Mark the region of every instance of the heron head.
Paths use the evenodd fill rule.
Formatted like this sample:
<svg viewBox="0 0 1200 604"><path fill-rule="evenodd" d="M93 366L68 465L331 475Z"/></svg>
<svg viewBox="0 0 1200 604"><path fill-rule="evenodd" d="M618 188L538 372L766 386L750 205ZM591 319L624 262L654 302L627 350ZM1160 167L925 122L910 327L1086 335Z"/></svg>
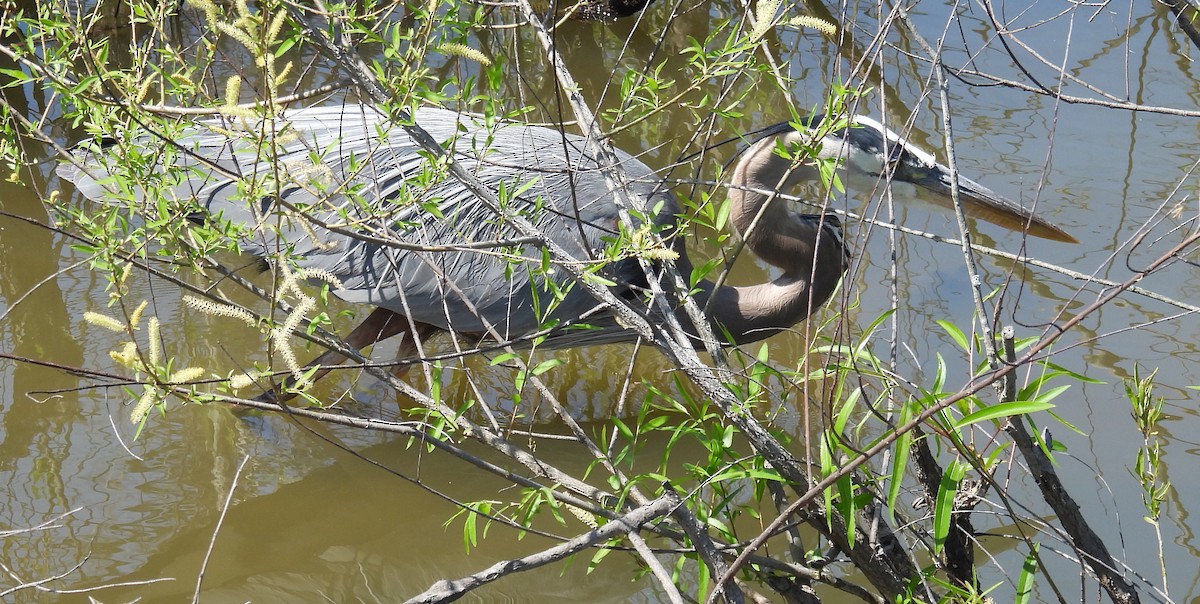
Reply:
<svg viewBox="0 0 1200 604"><path fill-rule="evenodd" d="M953 177L949 168L938 162L932 154L916 146L872 119L862 116L852 118L852 126L823 136L818 156L838 159L843 163L849 180L859 188L869 190L882 181L887 183L892 194L904 198L917 199L953 210L952 191ZM1057 241L1078 242L1071 235L1017 203L968 178L958 175L959 194L965 214L1006 228Z"/></svg>

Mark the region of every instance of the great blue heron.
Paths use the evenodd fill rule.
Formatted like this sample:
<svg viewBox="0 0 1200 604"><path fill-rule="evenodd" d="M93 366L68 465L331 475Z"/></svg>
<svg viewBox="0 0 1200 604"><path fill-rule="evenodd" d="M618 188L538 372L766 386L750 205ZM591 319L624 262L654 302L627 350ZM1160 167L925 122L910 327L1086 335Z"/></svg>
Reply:
<svg viewBox="0 0 1200 604"><path fill-rule="evenodd" d="M350 105L285 111L276 121L249 127L213 120L189 131L169 144L183 178L167 195L193 201L196 216L240 227L239 247L252 254L326 271L339 278L338 298L377 307L345 340L356 349L404 332L400 356L412 357L423 338L445 330L470 339L520 339L556 321L586 323L590 328L551 332L544 346L553 348L628 341L634 337L581 288L570 288L532 243L521 243L505 250L478 244L518 239L516 231L453 178L436 178L436 166L406 133L372 108ZM754 253L783 272L774 282L742 287L700 282L694 294L718 334L728 333L735 344L760 340L798 323L830 298L848 265L839 221L834 215L796 215L770 192L814 178L815 170L779 155L777 146L810 143L811 134L783 124L764 130L739 159L730 177L731 221ZM618 207L596 160L584 151L584 139L549 128L513 123L493 123L444 109L422 108L412 118L503 199L508 210L520 212L573 257L603 261L606 247L620 233ZM920 190L925 197L948 198L950 170L875 122L857 117L855 127L842 129L820 140L820 155L841 157L849 174L878 178L882 174ZM617 152L621 167L653 212L646 222L662 227L683 275L691 274L683 237L673 236L680 205L651 168L631 154ZM962 196L970 213L1044 238L1072 240L1065 232L969 179L959 179ZM86 196L100 201L108 196L104 153L92 152L57 170ZM615 284L616 294L636 301L649 283L636 257L608 258L599 274ZM328 368L346 360L333 350L313 362ZM685 329L692 324L678 312ZM133 144L152 144L146 137Z"/></svg>

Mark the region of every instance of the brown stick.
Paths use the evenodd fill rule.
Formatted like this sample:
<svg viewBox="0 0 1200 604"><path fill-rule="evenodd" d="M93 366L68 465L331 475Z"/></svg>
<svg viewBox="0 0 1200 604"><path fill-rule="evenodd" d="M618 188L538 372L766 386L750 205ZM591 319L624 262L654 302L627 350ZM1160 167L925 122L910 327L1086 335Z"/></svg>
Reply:
<svg viewBox="0 0 1200 604"><path fill-rule="evenodd" d="M1101 585L1116 604L1134 604L1141 601L1134 587L1122 575L1100 536L1091 528L1075 500L1070 496L1054 468L1054 464L1038 445L1034 442L1025 425L1023 416L1013 416L1004 428L1019 449L1046 501L1054 511L1070 538L1072 544L1080 550L1082 559L1097 576ZM1006 328L1004 335L1006 361L1011 365L1016 362L1013 334Z"/></svg>

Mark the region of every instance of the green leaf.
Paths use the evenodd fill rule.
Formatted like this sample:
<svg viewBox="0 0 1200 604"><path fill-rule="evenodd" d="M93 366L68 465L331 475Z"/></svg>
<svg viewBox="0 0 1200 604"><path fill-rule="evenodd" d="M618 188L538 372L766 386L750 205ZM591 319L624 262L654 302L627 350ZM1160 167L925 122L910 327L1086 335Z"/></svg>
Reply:
<svg viewBox="0 0 1200 604"><path fill-rule="evenodd" d="M1086 436L1086 433L1057 414L1053 412L1049 412L1047 413L1062 425L1066 427L1073 432L1081 436Z"/></svg>
<svg viewBox="0 0 1200 604"><path fill-rule="evenodd" d="M912 438L912 431L908 431L898 437L895 444L887 496L887 510L889 518L895 519L894 510L902 484L910 453ZM911 420L912 412L912 405L904 405L898 418L897 425L904 426Z"/></svg>
<svg viewBox="0 0 1200 604"><path fill-rule="evenodd" d="M615 287L618 283L594 273L585 273L584 277L590 282L607 287Z"/></svg>
<svg viewBox="0 0 1200 604"><path fill-rule="evenodd" d="M1054 408L1053 404L1035 401L1014 401L989 406L969 414L955 422L955 428L961 428L976 423L1007 416L1029 414Z"/></svg>
<svg viewBox="0 0 1200 604"><path fill-rule="evenodd" d="M648 431L656 430L667 424L671 419L664 415L659 415L649 418L643 425L643 430Z"/></svg>
<svg viewBox="0 0 1200 604"><path fill-rule="evenodd" d="M727 224L732 205L729 200L725 200L720 205L717 210L716 218L714 226L716 231L724 230L726 224Z"/></svg>
<svg viewBox="0 0 1200 604"><path fill-rule="evenodd" d="M1073 371L1065 367L1052 362L1048 360L1045 360L1040 363L1046 367L1081 382L1091 384L1106 384L1103 380L1088 377L1079 373Z"/></svg>
<svg viewBox="0 0 1200 604"><path fill-rule="evenodd" d="M830 476L836 470L831 453L831 445L828 441L828 434L822 438L819 448L819 458L821 466L822 476ZM822 493L825 507L827 509L833 509L833 497L834 487L831 486L824 489ZM832 529L832 515L828 515L829 528Z"/></svg>
<svg viewBox="0 0 1200 604"><path fill-rule="evenodd" d="M1031 400L1039 402L1048 402L1054 399L1071 387L1071 384L1064 384L1041 392Z"/></svg>
<svg viewBox="0 0 1200 604"><path fill-rule="evenodd" d="M505 352L494 357L490 363L491 366L496 366L518 357L517 353Z"/></svg>
<svg viewBox="0 0 1200 604"><path fill-rule="evenodd" d="M531 370L531 373L535 376L539 376L556 367L563 364L563 360L556 358L548 359L540 363Z"/></svg>
<svg viewBox="0 0 1200 604"><path fill-rule="evenodd" d="M836 483L839 495L837 509L842 515L843 519L846 524L846 538L851 547L855 546L856 538L856 514L858 507L857 502L854 496L854 484L850 475L843 475Z"/></svg>
<svg viewBox="0 0 1200 604"><path fill-rule="evenodd" d="M835 437L839 437L845 433L845 429L852 413L856 406L862 392L860 388L856 388L849 395L839 408L835 419L833 428Z"/></svg>
<svg viewBox="0 0 1200 604"><path fill-rule="evenodd" d="M14 69L0 69L0 75L7 75L11 81L7 84L0 86L0 88L6 88L20 86L27 82L32 81L32 77L27 73L23 71Z"/></svg>
<svg viewBox="0 0 1200 604"><path fill-rule="evenodd" d="M786 482L779 473L771 469L750 469L733 468L708 477L708 483L714 483L729 480L749 479L758 480L764 480L784 483Z"/></svg>
<svg viewBox="0 0 1200 604"><path fill-rule="evenodd" d="M965 351L969 351L970 349L966 335L955 325L945 320L937 320L937 322L958 345L961 348Z"/></svg>
<svg viewBox="0 0 1200 604"><path fill-rule="evenodd" d="M627 423L618 418L614 417L612 421L623 436L628 439L634 439L634 433Z"/></svg>
<svg viewBox="0 0 1200 604"><path fill-rule="evenodd" d="M592 557L587 572L590 574L603 560L605 558L614 551L612 547L613 545L617 545L619 540L613 540L608 543L609 547L601 547L597 548L595 553Z"/></svg>
<svg viewBox="0 0 1200 604"><path fill-rule="evenodd" d="M520 184L510 195L514 198L520 197L535 185L540 182L540 178L532 178Z"/></svg>
<svg viewBox="0 0 1200 604"><path fill-rule="evenodd" d="M862 335L859 343L855 348L855 358L860 358L860 355L869 352L869 346L875 331L889 318L896 312L896 309L890 309L880 315L875 319L862 331Z"/></svg>
<svg viewBox="0 0 1200 604"><path fill-rule="evenodd" d="M947 369L944 357L940 353L936 353L936 368L931 393L935 395L942 392L945 384Z"/></svg>
<svg viewBox="0 0 1200 604"><path fill-rule="evenodd" d="M478 540L476 516L473 512L467 516L464 526L464 544L465 548L468 552L474 547L478 546Z"/></svg>
<svg viewBox="0 0 1200 604"><path fill-rule="evenodd" d="M959 460L954 460L943 475L936 498L936 503L934 511L934 538L935 544L934 551L935 555L939 555L949 533L953 509L955 495L969 465Z"/></svg>
<svg viewBox="0 0 1200 604"><path fill-rule="evenodd" d="M1021 573L1018 581L1016 595L1014 602L1016 604L1027 604L1030 600L1032 593L1036 573L1038 566L1037 562L1040 544L1034 542L1032 550L1025 558Z"/></svg>

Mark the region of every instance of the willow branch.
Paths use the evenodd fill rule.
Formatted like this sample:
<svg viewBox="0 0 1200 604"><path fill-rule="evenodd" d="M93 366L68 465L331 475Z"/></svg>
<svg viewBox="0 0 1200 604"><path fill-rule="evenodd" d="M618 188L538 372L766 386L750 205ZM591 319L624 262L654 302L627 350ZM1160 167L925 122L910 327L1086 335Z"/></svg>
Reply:
<svg viewBox="0 0 1200 604"><path fill-rule="evenodd" d="M1029 469L1045 500L1051 507L1074 546L1078 548L1085 563L1098 576L1100 584L1117 604L1134 604L1140 602L1136 589L1116 570L1117 566L1102 539L1090 526L1054 469L1054 464L1039 445L1033 441L1025 425L1024 415L1010 418L1004 428L1017 446L1028 465ZM1013 333L1005 333L1006 362L1011 365L1015 360Z"/></svg>
<svg viewBox="0 0 1200 604"><path fill-rule="evenodd" d="M654 338L678 367L721 408L725 415L798 492L811 481L800 462L750 414L742 412L739 401L717 378L712 368L702 362L686 338L653 271L644 263L655 302L661 305L667 326L651 326L658 337ZM628 207L638 209L641 200L623 193L627 190L611 148L601 143L603 139L593 115L583 102L577 85L566 70L550 36L527 0L521 0L522 10L541 43L551 65L587 137L586 143L588 151L597 155L606 179L616 193L622 221L629 225L633 224L627 213ZM888 556L882 559L875 553L875 545L867 539L847 539L846 521L816 505L813 515L830 520L812 523L851 556L859 569L883 592L895 596L905 593L911 580L920 575L908 552L901 556ZM725 367L725 357L702 311L690 296L683 296L680 302L717 367ZM666 262L665 275L676 292L686 292L690 288L672 264ZM728 585L728 577L720 586Z"/></svg>
<svg viewBox="0 0 1200 604"><path fill-rule="evenodd" d="M788 517L821 495L824 490L833 486L841 479L889 447L903 434L912 431L949 407L1004 379L1018 368L1031 362L1066 334L1100 309L1106 306L1132 285L1153 273L1176 257L1179 253L1200 241L1200 232L1192 234L1122 283L1097 299L1068 320L1056 330L1032 345L1023 356L1011 363L1002 364L997 370L992 371L965 388L923 411L908 422L880 438L871 446L813 486L769 524L767 528L746 547L732 565L733 569L739 568L752 553L763 546L768 538L782 526ZM728 581L733 578L727 573L720 581Z"/></svg>
<svg viewBox="0 0 1200 604"><path fill-rule="evenodd" d="M514 573L528 571L565 558L603 541L636 532L644 525L669 513L673 504L665 498L659 498L576 538L533 555L500 562L481 571L455 580L440 580L424 592L407 600L407 604L418 604L443 602L456 599L477 588Z"/></svg>
<svg viewBox="0 0 1200 604"><path fill-rule="evenodd" d="M199 604L201 588L208 564L216 544L217 538L232 502L233 495L242 472L251 456L245 455L234 472L225 500L220 512L198 574L192 600L192 604Z"/></svg>
<svg viewBox="0 0 1200 604"><path fill-rule="evenodd" d="M711 576L721 576L728 571L728 565L723 556L718 550L704 527L690 510L684 505L683 501L670 483L663 485L664 492L663 496L674 503L672 515L690 538L698 556L708 568ZM742 604L746 598L735 582L734 584L716 585L711 597L722 597L728 602L735 604Z"/></svg>

